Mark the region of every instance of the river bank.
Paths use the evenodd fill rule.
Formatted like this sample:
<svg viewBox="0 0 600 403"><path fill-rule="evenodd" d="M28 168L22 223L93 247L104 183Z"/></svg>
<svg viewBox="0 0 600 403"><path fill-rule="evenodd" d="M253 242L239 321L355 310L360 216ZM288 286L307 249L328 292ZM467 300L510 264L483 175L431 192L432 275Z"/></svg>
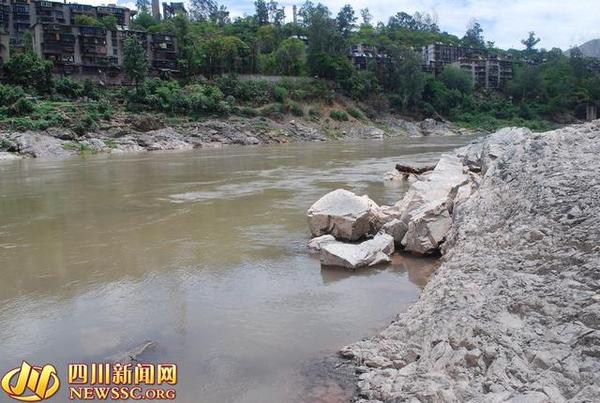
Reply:
<svg viewBox="0 0 600 403"><path fill-rule="evenodd" d="M460 401L527 402L600 401L600 226L596 220L600 213L600 160L600 121L535 135L527 130L503 130L476 145L459 150L466 168L479 167L482 173L476 191L452 209L453 224L442 247L442 265L425 288L418 301L378 335L343 348L340 355L351 360L358 375L358 399L362 401L392 401L451 402Z"/></svg>
<svg viewBox="0 0 600 403"><path fill-rule="evenodd" d="M277 120L261 117L250 118L236 117L214 119L170 125L157 115L139 114L131 114L104 123L96 130L79 135L69 128L49 128L43 131L0 131L0 160L27 158L63 158L81 154L114 153L156 151L180 151L201 148L219 148L229 145L252 145L285 143L309 141L331 141L345 139L378 139L402 136L411 137L432 136L467 135L476 134L475 131L457 127L450 123L429 119L419 122L414 122L391 116L382 117L375 121L350 117L348 121L340 122L328 118L315 120L290 116Z"/></svg>

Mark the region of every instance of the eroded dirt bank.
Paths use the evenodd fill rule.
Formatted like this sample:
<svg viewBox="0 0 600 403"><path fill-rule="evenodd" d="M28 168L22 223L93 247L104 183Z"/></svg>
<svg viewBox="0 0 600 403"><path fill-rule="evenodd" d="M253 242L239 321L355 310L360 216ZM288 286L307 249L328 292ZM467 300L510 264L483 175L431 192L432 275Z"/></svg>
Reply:
<svg viewBox="0 0 600 403"><path fill-rule="evenodd" d="M383 401L440 402L474 401L479 402L600 402L600 215L600 120L591 123L540 134L511 135L508 131L480 147L484 171L479 188L469 199L454 209L453 226L444 247L443 264L426 287L418 302L378 335L344 348L340 354L352 360L360 374L358 384L359 400Z"/></svg>

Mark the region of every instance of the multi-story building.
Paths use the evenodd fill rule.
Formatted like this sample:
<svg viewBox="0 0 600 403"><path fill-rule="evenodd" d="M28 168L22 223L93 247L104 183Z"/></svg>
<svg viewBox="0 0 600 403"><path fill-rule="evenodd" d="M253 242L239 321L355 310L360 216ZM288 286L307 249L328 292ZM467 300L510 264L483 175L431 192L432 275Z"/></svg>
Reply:
<svg viewBox="0 0 600 403"><path fill-rule="evenodd" d="M451 64L470 74L476 87L487 89L497 89L503 87L505 83L512 79L513 69L513 61L499 59L497 56L491 56L486 58L481 57L461 58L456 62Z"/></svg>
<svg viewBox="0 0 600 403"><path fill-rule="evenodd" d="M70 74L80 78L89 78L93 80L99 80L108 84L117 84L122 82L123 48L125 40L133 35L146 50L150 63L150 72L156 75L167 75L177 73L176 54L176 41L172 36L161 34L152 34L142 31L114 29L110 30L101 27L77 26L64 24L38 23L33 26L33 43L35 52L39 55L54 62L55 74Z"/></svg>
<svg viewBox="0 0 600 403"><path fill-rule="evenodd" d="M44 1L10 0L0 0L0 25L4 33L0 35L0 63L9 58L9 40L14 47L22 46L25 32L31 33L34 50L39 56L53 61L55 74L60 75L69 74L79 77L100 80L107 83L120 83L123 79L122 69L123 61L123 44L126 38L134 35L147 51L151 74L158 75L176 74L176 41L171 35L151 34L141 31L131 30L131 19L135 12L127 8L112 5L97 7L90 5ZM78 15L88 16L100 21L106 16L114 16L116 20L116 27L112 29L101 27L76 25Z"/></svg>
<svg viewBox="0 0 600 403"><path fill-rule="evenodd" d="M384 63L389 60L389 56L384 52L386 50L380 49L375 46L360 44L355 44L351 46L349 58L358 70L366 70L369 64L373 61L377 63Z"/></svg>
<svg viewBox="0 0 600 403"><path fill-rule="evenodd" d="M441 43L433 43L422 48L423 66L423 71L431 73L435 76L441 73L447 65L453 65L462 69L470 73L476 86L480 88L491 89L496 89L502 87L506 82L512 78L513 70L513 60L500 58L496 55L489 54L486 50L452 45Z"/></svg>
<svg viewBox="0 0 600 403"><path fill-rule="evenodd" d="M485 50L481 49L457 46L438 42L422 47L423 70L436 75L442 72L447 65L457 62L463 58L470 58L485 57Z"/></svg>

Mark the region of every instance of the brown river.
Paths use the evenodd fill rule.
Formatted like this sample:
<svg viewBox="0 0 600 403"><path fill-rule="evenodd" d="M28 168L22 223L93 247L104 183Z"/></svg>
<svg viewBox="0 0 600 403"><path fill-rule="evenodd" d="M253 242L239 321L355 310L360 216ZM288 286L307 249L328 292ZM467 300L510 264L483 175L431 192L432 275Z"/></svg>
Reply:
<svg viewBox="0 0 600 403"><path fill-rule="evenodd" d="M305 246L309 238L305 216L307 208L322 195L339 186L369 196L381 204L396 202L406 189L384 184L381 176L399 161L432 162L444 151L466 144L471 138L449 137L226 148L179 153L154 153L84 157L60 161L25 160L0 163L0 376L21 364L22 359L37 364L53 363L63 375L69 362L100 362L108 357L152 339L157 347L143 356L145 361L177 363L178 367L177 402L279 402L316 400L320 393L326 401L344 401L351 392L335 385L315 391L315 369L324 358L333 356L340 347L375 333L414 301L437 262L397 255L392 264L354 272L321 269L318 259L308 254ZM62 387L54 401L67 401L66 387Z"/></svg>

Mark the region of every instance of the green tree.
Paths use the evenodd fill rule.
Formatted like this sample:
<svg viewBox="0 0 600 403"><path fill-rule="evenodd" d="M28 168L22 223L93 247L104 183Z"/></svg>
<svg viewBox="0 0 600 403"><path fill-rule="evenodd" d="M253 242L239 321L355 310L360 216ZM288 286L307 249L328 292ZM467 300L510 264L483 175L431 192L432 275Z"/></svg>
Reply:
<svg viewBox="0 0 600 403"><path fill-rule="evenodd" d="M390 59L383 64L383 68L378 69L379 73L378 78L384 89L390 93L390 99L394 107L402 111L408 111L414 109L421 99L424 86L424 77L421 67L421 59L414 51L409 48L393 45L388 48L387 52Z"/></svg>
<svg viewBox="0 0 600 403"><path fill-rule="evenodd" d="M347 4L342 7L337 16L336 20L338 29L342 35L343 38L348 38L356 26L355 24L357 20L354 10L351 5Z"/></svg>
<svg viewBox="0 0 600 403"><path fill-rule="evenodd" d="M21 53L14 53L9 60L4 63L3 68L5 73L6 81L10 84L20 85L24 88L28 88L33 89L40 93L50 93L53 87L52 76L51 76L53 65L51 61L42 59L34 53L32 47L25 47L25 51Z"/></svg>
<svg viewBox="0 0 600 403"><path fill-rule="evenodd" d="M451 90L457 90L463 94L471 94L473 90L474 85L472 75L462 70L458 67L452 66L447 66L439 76L440 81L443 82L446 87Z"/></svg>
<svg viewBox="0 0 600 403"><path fill-rule="evenodd" d="M195 21L208 21L212 20L219 10L218 3L214 0L191 0L189 8L190 14L191 19Z"/></svg>
<svg viewBox="0 0 600 403"><path fill-rule="evenodd" d="M525 51L529 53L534 52L535 52L535 47L541 40L542 39L536 37L535 32L531 31L530 31L528 35L528 38L526 39L521 40L521 43L526 47Z"/></svg>
<svg viewBox="0 0 600 403"><path fill-rule="evenodd" d="M148 0L136 0L136 8L138 11L139 12L148 11L150 7L150 1Z"/></svg>
<svg viewBox="0 0 600 403"><path fill-rule="evenodd" d="M344 42L337 28L335 20L330 18L330 12L328 8L321 4L314 6L309 1L303 7L303 21L307 24L306 28L308 36L307 59L307 65L312 75L332 79L339 77L347 77L347 71L345 49Z"/></svg>
<svg viewBox="0 0 600 403"><path fill-rule="evenodd" d="M141 30L147 30L151 27L157 25L158 23L154 17L150 13L147 9L146 9L139 12L133 21L134 28Z"/></svg>
<svg viewBox="0 0 600 403"><path fill-rule="evenodd" d="M123 50L123 65L126 76L135 83L136 89L138 89L140 84L145 80L148 68L148 62L146 50L135 37L131 36L125 40Z"/></svg>
<svg viewBox="0 0 600 403"><path fill-rule="evenodd" d="M113 30L116 29L117 25L118 22L116 17L112 15L108 16L105 16L100 19L100 25L105 28L109 30Z"/></svg>
<svg viewBox="0 0 600 403"><path fill-rule="evenodd" d="M284 8L280 8L278 2L271 0L268 4L269 15L269 19L272 24L279 27L284 23L285 17L285 12Z"/></svg>
<svg viewBox="0 0 600 403"><path fill-rule="evenodd" d="M257 21L259 25L267 25L269 22L269 11L268 6L265 0L257 0L254 2L255 8L255 14Z"/></svg>
<svg viewBox="0 0 600 403"><path fill-rule="evenodd" d="M361 26L370 27L372 27L372 21L373 17L368 8L365 8L360 10L361 20L362 18Z"/></svg>
<svg viewBox="0 0 600 403"><path fill-rule="evenodd" d="M461 41L464 47L465 46L476 48L485 48L485 42L483 34L483 30L481 26L478 21L472 21L470 25Z"/></svg>
<svg viewBox="0 0 600 403"><path fill-rule="evenodd" d="M99 20L91 16L85 15L76 15L74 19L74 21L75 25L84 26L91 26L98 27L102 26L102 25Z"/></svg>
<svg viewBox="0 0 600 403"><path fill-rule="evenodd" d="M283 41L277 50L275 56L280 73L284 75L300 75L304 69L305 57L305 44L300 40L292 38Z"/></svg>
<svg viewBox="0 0 600 403"><path fill-rule="evenodd" d="M539 68L537 66L525 65L516 68L513 80L509 83L508 88L510 94L517 100L523 101L526 100L540 100L545 98L546 92L544 83L540 74Z"/></svg>

